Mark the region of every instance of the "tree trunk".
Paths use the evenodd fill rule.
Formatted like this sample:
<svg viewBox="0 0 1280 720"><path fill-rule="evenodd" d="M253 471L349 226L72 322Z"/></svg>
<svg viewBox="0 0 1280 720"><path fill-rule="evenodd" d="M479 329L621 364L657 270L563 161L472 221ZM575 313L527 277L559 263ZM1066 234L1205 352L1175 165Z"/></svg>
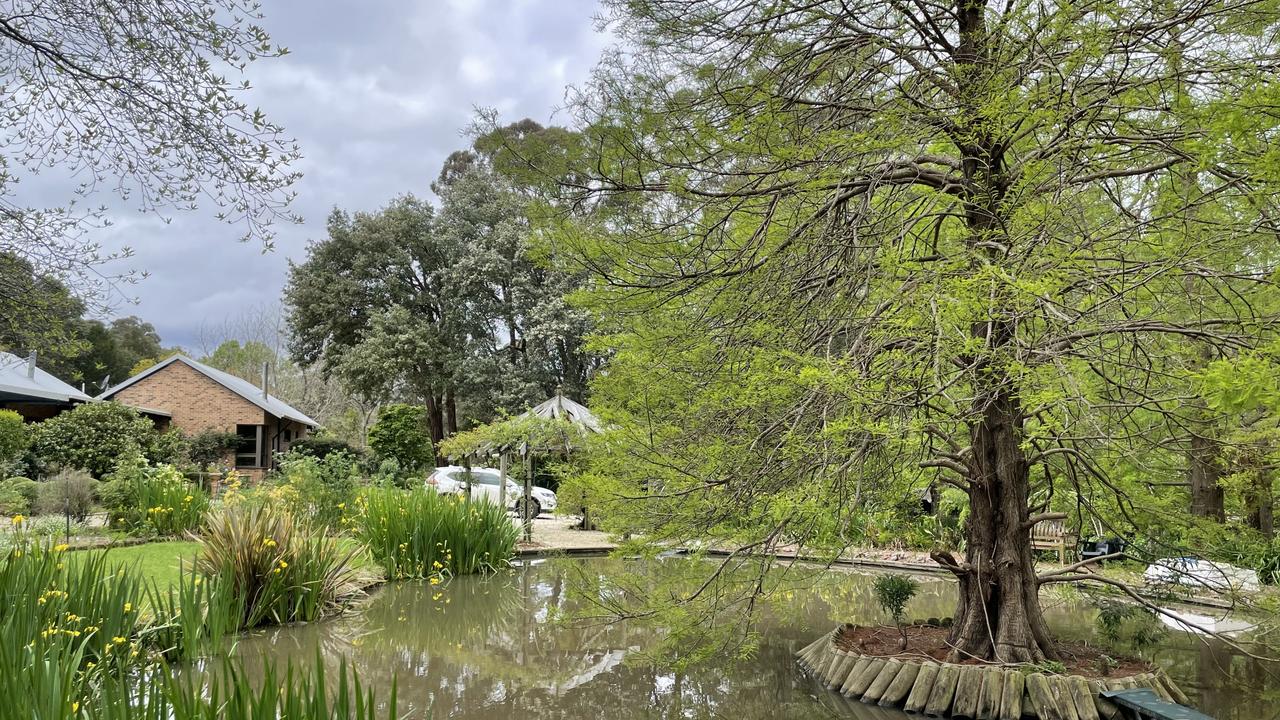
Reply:
<svg viewBox="0 0 1280 720"><path fill-rule="evenodd" d="M979 394L976 408L980 421L971 426L972 472L970 479L970 514L966 527L967 546L965 564L955 569L959 582L959 596L950 641L953 647L949 660L957 661L972 657L1003 662L1038 662L1056 657L1039 605L1028 523L1029 465L1020 445L1023 420L1018 398L1006 389Z"/></svg>
<svg viewBox="0 0 1280 720"><path fill-rule="evenodd" d="M445 415L446 425L445 432L449 435L455 435L458 431L457 408L455 394L453 389L449 388L446 392L445 399Z"/></svg>
<svg viewBox="0 0 1280 720"><path fill-rule="evenodd" d="M1246 491L1246 500L1248 511L1246 520L1248 525L1263 534L1268 540L1275 537L1274 516L1274 499L1271 474L1266 469L1256 468L1250 472L1250 484Z"/></svg>
<svg viewBox="0 0 1280 720"><path fill-rule="evenodd" d="M433 445L438 445L444 438L444 426L440 396L431 392L426 397L426 402L429 430Z"/></svg>
<svg viewBox="0 0 1280 720"><path fill-rule="evenodd" d="M1218 462L1219 448L1215 440L1195 432L1191 437L1188 455L1188 478L1191 494L1190 511L1193 516L1212 518L1220 522L1225 521L1224 491L1219 483L1221 472Z"/></svg>

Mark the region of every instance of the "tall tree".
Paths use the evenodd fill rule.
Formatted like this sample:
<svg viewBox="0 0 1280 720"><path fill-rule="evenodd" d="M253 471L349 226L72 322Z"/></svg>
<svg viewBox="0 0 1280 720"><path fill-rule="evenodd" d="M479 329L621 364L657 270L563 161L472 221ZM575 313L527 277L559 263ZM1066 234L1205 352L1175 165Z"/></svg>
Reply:
<svg viewBox="0 0 1280 720"><path fill-rule="evenodd" d="M1066 516L1053 509L1067 491L1078 506L1099 486L1116 487L1089 454L1097 444L1124 442L1130 454L1143 451L1144 435L1096 433L1098 410L1186 425L1187 340L1219 357L1266 342L1274 330L1276 165L1268 138L1275 129L1276 9L1268 2L1071 3L909 2L722 3L717 0L620 0L608 3L633 52L608 58L578 103L594 156L584 165L579 204L608 206L608 214L568 237L597 278L599 306L620 317L612 327L622 362L601 383L623 417L656 433L632 433L637 446L680 448L686 471L661 470L664 490L647 500L651 530L700 514L705 528L730 505L759 522L731 529L745 551L809 536L831 505L805 501L803 490L847 498L846 478L909 460L966 494L965 556L934 555L960 582L952 655L1019 663L1057 657L1039 608L1038 589L1045 583L1098 578L1077 568L1037 575L1027 534L1036 521ZM658 380L687 389L682 428L654 418L647 393L665 397ZM1184 167L1198 168L1204 187L1181 193L1159 192ZM673 511L664 496L697 507ZM669 454L645 467L667 467Z"/></svg>

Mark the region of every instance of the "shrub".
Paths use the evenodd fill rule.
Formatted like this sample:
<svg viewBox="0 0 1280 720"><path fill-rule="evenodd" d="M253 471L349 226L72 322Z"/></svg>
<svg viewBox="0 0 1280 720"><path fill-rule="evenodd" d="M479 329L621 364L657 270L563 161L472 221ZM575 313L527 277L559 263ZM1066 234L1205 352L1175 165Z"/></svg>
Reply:
<svg viewBox="0 0 1280 720"><path fill-rule="evenodd" d="M305 455L323 459L332 454L341 452L361 460L365 452L342 439L334 437L312 436L293 441L288 449L291 454Z"/></svg>
<svg viewBox="0 0 1280 720"><path fill-rule="evenodd" d="M22 416L12 410L0 410L0 476L7 476L19 464L30 442L30 438Z"/></svg>
<svg viewBox="0 0 1280 720"><path fill-rule="evenodd" d="M435 466L435 457L431 438L426 423L426 407L401 404L392 404L382 409L376 422L369 430L369 447L382 458L394 458L405 472L418 473Z"/></svg>
<svg viewBox="0 0 1280 720"><path fill-rule="evenodd" d="M33 426L32 448L38 461L44 465L85 469L95 477L103 477L114 469L119 458L132 453L152 454L155 448L156 434L152 423L131 408L114 402L96 402L83 404Z"/></svg>
<svg viewBox="0 0 1280 720"><path fill-rule="evenodd" d="M228 454L239 446L241 439L236 433L209 429L194 434L187 439L187 454L190 462L201 469L226 463Z"/></svg>
<svg viewBox="0 0 1280 720"><path fill-rule="evenodd" d="M267 492L267 497L301 520L323 527L338 528L345 526L344 519L361 477L359 465L355 458L345 453L336 452L322 458L291 453L281 457L275 483Z"/></svg>
<svg viewBox="0 0 1280 720"><path fill-rule="evenodd" d="M51 479L40 484L38 506L42 513L60 514L75 522L83 522L92 510L95 494L95 480L84 470L62 470Z"/></svg>
<svg viewBox="0 0 1280 720"><path fill-rule="evenodd" d="M1261 553L1256 568L1261 583L1272 585L1280 584L1280 538L1271 541Z"/></svg>
<svg viewBox="0 0 1280 720"><path fill-rule="evenodd" d="M242 505L225 509L210 517L202 541L202 548L197 560L197 568L213 581L226 584L226 589L242 609L241 628L252 628L269 622L280 623L314 620L337 606L343 598L358 591L356 585L355 550L342 550L337 540L296 521L289 514L268 506Z"/></svg>
<svg viewBox="0 0 1280 720"><path fill-rule="evenodd" d="M28 514L36 506L39 484L29 479L21 477L14 477L0 483L0 516L9 516L21 514Z"/></svg>
<svg viewBox="0 0 1280 720"><path fill-rule="evenodd" d="M873 592L880 607L891 616L901 636L900 649L905 650L907 646L907 636L903 621L907 603L914 597L918 590L918 583L913 579L907 576L898 574L889 574L878 577L873 584Z"/></svg>
<svg viewBox="0 0 1280 720"><path fill-rule="evenodd" d="M453 496L443 496L420 487L409 490L386 488L368 488L358 499L353 532L392 579L437 577L442 573L463 574L495 570L506 565L514 552L518 531L503 508L485 501L463 501Z"/></svg>

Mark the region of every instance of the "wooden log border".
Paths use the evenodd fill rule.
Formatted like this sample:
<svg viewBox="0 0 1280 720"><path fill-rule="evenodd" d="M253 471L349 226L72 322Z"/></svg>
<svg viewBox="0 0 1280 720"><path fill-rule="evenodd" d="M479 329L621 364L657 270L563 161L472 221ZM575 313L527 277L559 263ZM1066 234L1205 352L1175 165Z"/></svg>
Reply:
<svg viewBox="0 0 1280 720"><path fill-rule="evenodd" d="M1043 720L1108 720L1118 717L1118 708L1101 696L1102 691L1139 687L1153 689L1159 696L1188 705L1187 697L1161 669L1123 678L1089 678L1021 672L1006 666L956 665L924 659L873 657L835 648L835 640L842 629L840 625L795 653L798 665L825 686L847 698L930 716L1000 720L1033 717Z"/></svg>

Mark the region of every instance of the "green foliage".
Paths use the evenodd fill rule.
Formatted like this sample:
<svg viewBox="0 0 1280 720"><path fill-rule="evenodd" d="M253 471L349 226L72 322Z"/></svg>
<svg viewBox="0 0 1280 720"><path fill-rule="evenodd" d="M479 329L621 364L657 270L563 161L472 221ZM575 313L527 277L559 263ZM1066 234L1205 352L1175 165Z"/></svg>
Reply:
<svg viewBox="0 0 1280 720"><path fill-rule="evenodd" d="M114 402L97 402L82 404L34 426L32 448L40 463L46 466L57 466L87 470L95 477L102 477L112 471L120 457L138 452L148 455L154 451L156 436L153 424L130 407Z"/></svg>
<svg viewBox="0 0 1280 720"><path fill-rule="evenodd" d="M83 522L93 508L96 482L86 471L73 469L64 469L39 485L38 506L43 513L60 514L75 522Z"/></svg>
<svg viewBox="0 0 1280 720"><path fill-rule="evenodd" d="M907 604L915 596L919 589L919 583L909 576L898 574L885 574L877 577L872 587L877 603L883 611L890 615L896 626L902 627Z"/></svg>
<svg viewBox="0 0 1280 720"><path fill-rule="evenodd" d="M197 561L197 568L213 582L219 583L243 612L239 627L252 628L263 624L314 620L337 607L343 599L357 592L355 557L357 550L343 550L336 538L326 536L322 530L298 522L289 514L273 507L245 504L224 509L210 517L203 535L201 553Z"/></svg>
<svg viewBox="0 0 1280 720"><path fill-rule="evenodd" d="M435 460L432 441L427 424L426 407L402 404L393 404L383 408L376 423L370 428L368 436L369 447L380 457L395 459L402 470L416 474L434 466Z"/></svg>
<svg viewBox="0 0 1280 720"><path fill-rule="evenodd" d="M14 546L0 558L0 582L5 598L0 605L0 664L15 671L25 663L59 665L68 694L82 693L110 668L135 669L145 662L144 649L139 639L147 625L141 611L145 592L140 580L131 573L119 572L107 563L105 554L71 558L62 546L31 544Z"/></svg>
<svg viewBox="0 0 1280 720"><path fill-rule="evenodd" d="M286 510L298 519L318 527L341 530L349 523L348 511L362 477L359 461L351 455L339 451L319 457L291 452L280 458L278 468L265 492L268 501Z"/></svg>
<svg viewBox="0 0 1280 720"><path fill-rule="evenodd" d="M322 460L332 454L341 452L357 459L363 459L364 450L356 447L346 440L337 437L315 436L310 436L294 441L289 448L289 453L294 454L311 456Z"/></svg>
<svg viewBox="0 0 1280 720"><path fill-rule="evenodd" d="M1168 632L1150 609L1124 602L1103 597L1094 599L1099 611L1095 620L1095 627L1098 634L1110 647L1117 649L1125 646L1136 655L1154 647Z"/></svg>
<svg viewBox="0 0 1280 720"><path fill-rule="evenodd" d="M0 516L11 516L17 514L28 514L35 508L38 500L39 483L23 477L14 477L0 482Z"/></svg>
<svg viewBox="0 0 1280 720"><path fill-rule="evenodd" d="M18 464L30 443L30 439L22 416L13 411L0 409L0 476L8 476Z"/></svg>
<svg viewBox="0 0 1280 720"><path fill-rule="evenodd" d="M206 429L194 434L187 439L187 454L190 461L194 466L203 470L209 467L227 463L228 455L238 447L241 439L236 433L213 429Z"/></svg>
<svg viewBox="0 0 1280 720"><path fill-rule="evenodd" d="M171 428L155 435L148 457L153 463L172 465L178 467L186 467L190 462L190 445L184 433L179 428Z"/></svg>
<svg viewBox="0 0 1280 720"><path fill-rule="evenodd" d="M148 466L140 456L134 455L122 459L113 473L99 487L99 500L108 513L110 526L138 535L181 536L197 531L202 525L210 505L210 498L206 492L188 481L177 469L170 465Z"/></svg>
<svg viewBox="0 0 1280 720"><path fill-rule="evenodd" d="M210 505L208 494L188 481L174 468L166 465L148 469L143 477L135 481L133 492L135 505L131 517L136 514L140 522L128 529L142 531L153 535L179 537L198 531L203 524Z"/></svg>
<svg viewBox="0 0 1280 720"><path fill-rule="evenodd" d="M455 496L444 496L417 486L413 489L369 488L359 496L353 532L391 579L438 577L442 573L454 575L493 571L505 567L514 553L518 532L504 509L492 503L480 501L467 502Z"/></svg>
<svg viewBox="0 0 1280 720"><path fill-rule="evenodd" d="M1256 567L1260 582L1271 585L1280 585L1280 539L1273 539L1260 554Z"/></svg>
<svg viewBox="0 0 1280 720"><path fill-rule="evenodd" d="M155 619L147 629L147 643L168 661L187 661L222 653L236 632L240 631L244 613L240 598L233 592L233 583L207 578L195 570L194 564L179 565L179 580L172 586L153 585L148 591L148 603Z"/></svg>

